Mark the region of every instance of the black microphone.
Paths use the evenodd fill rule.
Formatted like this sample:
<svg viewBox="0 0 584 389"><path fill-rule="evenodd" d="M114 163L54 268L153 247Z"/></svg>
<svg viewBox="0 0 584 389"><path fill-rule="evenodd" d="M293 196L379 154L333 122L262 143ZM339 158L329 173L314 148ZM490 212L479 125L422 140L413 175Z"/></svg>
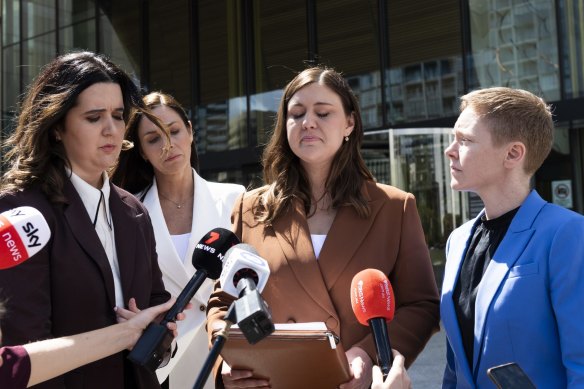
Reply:
<svg viewBox="0 0 584 389"><path fill-rule="evenodd" d="M377 353L377 362L383 374L384 379L386 378L393 362L393 358L387 328L387 323L393 319L395 308L394 294L390 283L386 275L381 271L374 269L365 269L354 276L351 285L351 302L354 313L357 319L361 324L370 326L374 340Z"/></svg>
<svg viewBox="0 0 584 389"><path fill-rule="evenodd" d="M254 344L271 334L275 329L268 306L259 293L264 288L270 273L269 267L266 261L258 255L256 250L251 245L239 243L229 249L225 256L223 269L219 278L222 290L238 299L231 304L225 315L226 327L218 332L201 370L193 387L195 389L202 389L227 339L231 325L237 323L243 334L250 344Z"/></svg>
<svg viewBox="0 0 584 389"><path fill-rule="evenodd" d="M147 367L152 370L158 369L164 361L165 355L173 340L172 334L167 329L166 324L175 320L177 314L183 311L186 306L203 283L206 278L215 279L219 278L222 268L222 262L227 251L240 241L233 232L223 228L214 228L203 237L196 246L192 258L192 263L196 270L193 276L178 296L176 301L163 318L160 323L150 323L128 356L131 361L138 365Z"/></svg>

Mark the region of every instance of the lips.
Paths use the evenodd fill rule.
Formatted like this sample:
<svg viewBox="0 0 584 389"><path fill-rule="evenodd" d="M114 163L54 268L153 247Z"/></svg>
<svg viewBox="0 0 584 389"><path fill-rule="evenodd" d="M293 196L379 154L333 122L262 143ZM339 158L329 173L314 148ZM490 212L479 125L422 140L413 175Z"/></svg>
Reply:
<svg viewBox="0 0 584 389"><path fill-rule="evenodd" d="M106 152L112 152L116 150L116 146L113 144L109 144L102 146L99 148Z"/></svg>

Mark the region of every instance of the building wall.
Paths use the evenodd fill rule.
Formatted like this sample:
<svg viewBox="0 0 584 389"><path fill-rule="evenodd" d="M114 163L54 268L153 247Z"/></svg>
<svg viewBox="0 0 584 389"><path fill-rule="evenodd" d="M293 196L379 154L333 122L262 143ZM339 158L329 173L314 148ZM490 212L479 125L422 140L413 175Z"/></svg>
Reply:
<svg viewBox="0 0 584 389"><path fill-rule="evenodd" d="M342 71L358 96L367 133L374 134L395 129L409 129L427 142L437 130L452 127L458 113L458 97L470 89L499 85L524 88L538 94L554 105L557 123L556 140L551 155L535 177L534 184L548 201L559 201L554 189L561 183L569 183L572 201L561 204L583 213L584 115L583 33L584 2L572 0L418 0L276 0L121 0L1 0L1 84L2 138L10 133L19 98L42 65L58 54L78 48L106 53L134 77L145 91L160 90L173 94L188 108L194 124L203 175L213 180L237 182L253 186L261 184L259 154L269 135L283 86L299 71L308 65L323 64ZM363 152L378 178L421 194L417 205L429 214L439 207L439 225L424 225L429 243L442 242L448 230L472 215L474 200L446 193L449 174L437 175L442 151L427 143L401 150L399 157L391 158L387 138L367 136ZM390 182L399 170L410 180ZM406 145L410 138L394 138Z"/></svg>

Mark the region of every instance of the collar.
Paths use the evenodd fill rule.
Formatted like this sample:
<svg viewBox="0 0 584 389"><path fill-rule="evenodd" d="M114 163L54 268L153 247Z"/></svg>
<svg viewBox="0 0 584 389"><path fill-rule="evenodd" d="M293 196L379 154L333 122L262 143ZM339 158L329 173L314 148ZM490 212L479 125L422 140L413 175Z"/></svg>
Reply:
<svg viewBox="0 0 584 389"><path fill-rule="evenodd" d="M109 207L110 187L109 178L106 172L102 172L103 181L103 185L101 189L97 189L85 181L69 169L66 169L72 183L79 195L93 223L94 222L94 218L97 213L103 195L104 201L103 201L106 213L108 219L111 220L111 213Z"/></svg>

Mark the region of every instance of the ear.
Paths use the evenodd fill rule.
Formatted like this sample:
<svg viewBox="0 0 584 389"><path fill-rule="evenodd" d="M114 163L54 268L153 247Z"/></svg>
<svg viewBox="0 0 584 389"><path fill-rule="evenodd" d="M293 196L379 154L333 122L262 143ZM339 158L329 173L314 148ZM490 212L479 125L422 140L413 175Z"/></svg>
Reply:
<svg viewBox="0 0 584 389"><path fill-rule="evenodd" d="M355 124L354 113L355 112L351 112L351 113L347 118L347 126L345 130L344 136L348 136L353 132Z"/></svg>
<svg viewBox="0 0 584 389"><path fill-rule="evenodd" d="M188 129L190 133L191 141L192 143L194 140L194 133L192 125L192 123L189 119L188 121Z"/></svg>
<svg viewBox="0 0 584 389"><path fill-rule="evenodd" d="M511 142L507 147L507 152L504 163L505 167L510 168L514 168L517 166L523 166L526 154L526 149L525 145L521 142Z"/></svg>
<svg viewBox="0 0 584 389"><path fill-rule="evenodd" d="M62 126L60 124L55 126L53 132L55 138L59 143L61 140Z"/></svg>

